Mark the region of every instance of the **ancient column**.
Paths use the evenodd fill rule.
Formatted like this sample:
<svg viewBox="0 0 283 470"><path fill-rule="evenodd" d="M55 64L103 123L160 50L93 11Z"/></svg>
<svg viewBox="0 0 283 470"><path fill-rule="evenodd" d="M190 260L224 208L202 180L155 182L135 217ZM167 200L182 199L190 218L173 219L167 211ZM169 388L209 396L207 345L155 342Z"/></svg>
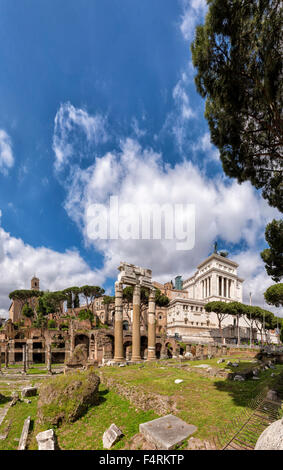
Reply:
<svg viewBox="0 0 283 470"><path fill-rule="evenodd" d="M25 374L27 369L26 364L26 345L23 345L22 349L22 353L23 367L23 371Z"/></svg>
<svg viewBox="0 0 283 470"><path fill-rule="evenodd" d="M123 286L120 282L115 282L115 315L114 338L114 359L117 363L124 360L123 353L123 297L122 299L123 293Z"/></svg>
<svg viewBox="0 0 283 470"><path fill-rule="evenodd" d="M156 360L156 329L155 308L155 292L151 291L149 296L148 313L148 353L147 360L149 361Z"/></svg>
<svg viewBox="0 0 283 470"><path fill-rule="evenodd" d="M47 366L47 372L50 374L52 374L51 361L51 346L49 343L46 347Z"/></svg>
<svg viewBox="0 0 283 470"><path fill-rule="evenodd" d="M29 368L29 345L27 341L26 343L25 354L26 370L30 369Z"/></svg>
<svg viewBox="0 0 283 470"><path fill-rule="evenodd" d="M9 343L9 363L14 364L15 364L15 340L10 340Z"/></svg>
<svg viewBox="0 0 283 470"><path fill-rule="evenodd" d="M5 346L5 367L8 368L9 364L9 356L8 347L8 343L6 343Z"/></svg>
<svg viewBox="0 0 283 470"><path fill-rule="evenodd" d="M140 346L141 341L140 334L140 301L141 289L139 284L134 285L133 300L133 310L132 333L132 361L140 361L141 359Z"/></svg>

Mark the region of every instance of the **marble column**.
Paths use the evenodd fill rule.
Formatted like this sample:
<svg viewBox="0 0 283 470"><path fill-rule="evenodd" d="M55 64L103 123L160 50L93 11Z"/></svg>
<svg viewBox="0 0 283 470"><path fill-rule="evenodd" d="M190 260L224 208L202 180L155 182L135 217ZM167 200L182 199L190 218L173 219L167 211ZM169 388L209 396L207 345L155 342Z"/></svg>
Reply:
<svg viewBox="0 0 283 470"><path fill-rule="evenodd" d="M123 286L120 282L115 282L115 315L114 338L114 361L119 362L124 360L123 353Z"/></svg>
<svg viewBox="0 0 283 470"><path fill-rule="evenodd" d="M140 333L140 315L141 289L140 285L136 284L134 287L133 298L133 312L132 335L132 361L140 361L141 359L140 346L141 342Z"/></svg>
<svg viewBox="0 0 283 470"><path fill-rule="evenodd" d="M47 365L47 371L50 375L52 373L51 360L51 346L49 343L46 347L46 351Z"/></svg>
<svg viewBox="0 0 283 470"><path fill-rule="evenodd" d="M222 275L221 280L221 296L224 297L224 278Z"/></svg>
<svg viewBox="0 0 283 470"><path fill-rule="evenodd" d="M155 307L155 292L151 291L149 296L148 313L148 354L147 359L148 361L155 360L156 358L156 328Z"/></svg>
<svg viewBox="0 0 283 470"><path fill-rule="evenodd" d="M5 367L8 368L9 364L9 354L8 349L8 345L6 342L5 347Z"/></svg>
<svg viewBox="0 0 283 470"><path fill-rule="evenodd" d="M26 364L26 346L25 344L22 348L22 357L23 367L23 371L25 374L27 369Z"/></svg>

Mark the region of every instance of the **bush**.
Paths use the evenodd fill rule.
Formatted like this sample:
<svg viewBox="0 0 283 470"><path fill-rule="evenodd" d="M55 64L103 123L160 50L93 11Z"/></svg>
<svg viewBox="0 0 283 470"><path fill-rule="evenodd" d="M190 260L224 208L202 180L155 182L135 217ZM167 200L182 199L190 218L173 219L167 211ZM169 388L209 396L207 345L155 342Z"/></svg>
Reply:
<svg viewBox="0 0 283 470"><path fill-rule="evenodd" d="M93 313L88 309L89 310L83 309L82 311L81 309L78 315L80 320L88 320L93 321L94 317Z"/></svg>
<svg viewBox="0 0 283 470"><path fill-rule="evenodd" d="M56 328L56 324L55 320L51 319L48 321L48 329Z"/></svg>

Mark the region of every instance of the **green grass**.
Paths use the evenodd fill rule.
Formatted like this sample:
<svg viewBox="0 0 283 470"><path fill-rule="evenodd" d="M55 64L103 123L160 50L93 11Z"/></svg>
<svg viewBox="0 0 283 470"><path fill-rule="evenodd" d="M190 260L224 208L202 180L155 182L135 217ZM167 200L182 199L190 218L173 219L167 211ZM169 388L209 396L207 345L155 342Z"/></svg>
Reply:
<svg viewBox="0 0 283 470"><path fill-rule="evenodd" d="M250 401L267 386L271 386L277 379L271 377L271 373L283 371L283 365L277 365L275 370L267 370L261 373L259 381L247 380L243 382L236 382L222 378L206 377L197 372L186 371L182 368L169 367L161 362L156 363L148 363L142 368L138 365L129 366L122 369L118 368L103 368L104 377L110 377L122 385L138 388L142 391L168 396L176 405L178 411L177 415L188 423L196 425L198 430L194 436L204 439L210 439L214 437L215 433L224 429L227 422L243 413L243 411L249 409ZM193 361L189 365L195 365L199 362L213 365L218 360L213 359L204 361ZM182 383L178 385L174 383L175 379L183 379Z"/></svg>
<svg viewBox="0 0 283 470"><path fill-rule="evenodd" d="M107 389L104 385L100 385L100 405L92 406L82 418L71 424L64 424L55 430L60 449L65 450L103 450L102 439L103 433L113 422L123 431L124 437L116 444L111 449L122 449L133 436L139 432L139 424L159 417L153 410L145 412L138 410L126 400L113 391ZM40 429L36 429L31 440L30 449L36 449L35 435Z"/></svg>
<svg viewBox="0 0 283 470"><path fill-rule="evenodd" d="M283 365L276 365L274 369L264 370L260 375L260 380L247 380L243 382L235 382L224 378L208 377L196 371L186 370L186 366L190 367L200 364L207 364L219 368L227 368L227 360L235 361L240 357L240 367L229 369L241 371L257 364L251 364L251 360L237 355L230 357L226 357L226 363L217 364L217 359L181 362L177 360L162 361L132 365L123 368L115 367L106 367L100 370L106 378L110 378L117 383L145 394L149 393L170 398L170 402L176 405L175 414L190 424L194 424L198 428L194 436L203 439L211 440L235 418L242 415L245 410L249 411L250 401L266 387L273 388L278 378L278 374L283 372ZM139 430L139 424L154 419L158 417L156 410L142 411L113 389L109 390L105 385L100 384L99 390L100 400L99 404L89 408L83 417L71 424L65 423L55 430L60 448L65 449L97 450L102 449L102 436L106 429L113 423L122 429L124 436L112 449L126 449L130 440ZM34 421L36 413L36 407L37 397L33 397L30 405L21 403L10 409L5 421L12 419L12 426L6 441L0 441L0 449L16 449L19 443L13 439L20 437L24 420L29 414ZM38 432L44 430L35 423L29 446L30 450L37 448L35 436ZM66 374L59 381L61 385L71 379ZM182 384L174 384L175 379L183 379ZM5 422L0 429L1 434L5 426ZM34 378L33 385L40 379ZM276 377L271 377L271 373L275 373ZM54 381L53 377L47 381ZM6 387L4 393L8 395Z"/></svg>
<svg viewBox="0 0 283 470"><path fill-rule="evenodd" d="M22 431L23 425L25 420L29 415L31 418L31 426L33 426L34 420L36 415L37 403L37 397L32 397L28 399L32 402L29 404L22 402L18 402L14 407L10 407L8 412L4 421L0 427L0 434L3 433L9 422L11 421L11 426L7 438L4 440L0 440L0 450L17 450Z"/></svg>

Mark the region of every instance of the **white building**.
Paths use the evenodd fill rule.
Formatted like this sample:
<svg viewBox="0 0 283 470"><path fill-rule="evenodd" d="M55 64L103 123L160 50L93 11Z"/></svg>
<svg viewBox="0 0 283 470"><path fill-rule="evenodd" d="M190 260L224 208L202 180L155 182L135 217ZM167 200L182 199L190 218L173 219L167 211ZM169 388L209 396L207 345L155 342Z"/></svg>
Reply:
<svg viewBox="0 0 283 470"><path fill-rule="evenodd" d="M242 302L244 280L239 277L237 272L238 264L226 257L214 253L198 266L195 274L183 282L183 291L178 290L178 295L170 295L171 298L167 313L167 334L170 336L180 336L184 342L200 342L205 343L217 341L221 343L221 333L219 329L219 322L216 314L206 312L204 307L207 302L216 301L232 302L233 301ZM237 324L237 320L234 316L226 315L221 324L223 337L226 343L236 343L239 331L240 339L242 343L247 343L252 335L252 340L260 339L257 330L250 331L249 320L244 317L240 317L239 322L239 330ZM275 341L277 338L270 335L270 340Z"/></svg>

